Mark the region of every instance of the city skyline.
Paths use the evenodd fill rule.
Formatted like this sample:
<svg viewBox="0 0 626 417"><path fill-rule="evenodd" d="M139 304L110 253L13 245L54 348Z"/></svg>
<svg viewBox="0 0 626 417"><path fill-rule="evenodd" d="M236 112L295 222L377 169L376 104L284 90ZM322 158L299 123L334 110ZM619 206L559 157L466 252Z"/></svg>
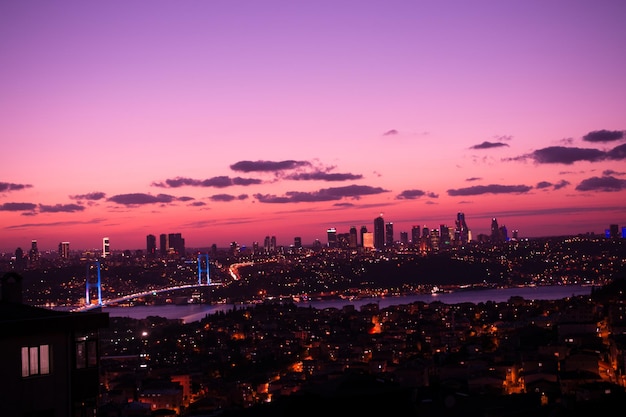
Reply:
<svg viewBox="0 0 626 417"><path fill-rule="evenodd" d="M329 227L342 234L364 225L372 232L378 214L394 224L396 238L414 226L438 228L442 223L454 228L457 213L463 213L473 236L490 233L491 218L524 237L603 233L611 224L626 225L626 125L626 81L623 77L626 3L613 1L499 3L490 1L433 3L408 1L376 2L192 2L181 4L157 1L87 3L75 1L56 2L6 2L0 5L0 36L5 65L0 68L0 133L3 139L3 167L0 173L0 251L11 252L37 239L40 250L56 250L61 242L70 242L71 248L99 248L107 236L113 249L145 249L148 234L181 233L188 247L228 246L232 240L247 245L273 234L283 246L300 237L304 245L324 240Z"/></svg>

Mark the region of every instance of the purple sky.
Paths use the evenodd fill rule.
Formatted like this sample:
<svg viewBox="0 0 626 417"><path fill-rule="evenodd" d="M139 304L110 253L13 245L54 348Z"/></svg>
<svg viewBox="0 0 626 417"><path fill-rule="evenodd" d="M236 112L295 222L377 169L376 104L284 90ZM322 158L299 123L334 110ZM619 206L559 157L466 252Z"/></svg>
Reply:
<svg viewBox="0 0 626 417"><path fill-rule="evenodd" d="M416 225L435 228L442 224L453 225L457 212L464 212L473 235L488 233L492 218L524 237L604 231L612 222L626 227L626 30L624 1L166 1L27 1L0 2L0 135L2 142L0 181L0 251L14 251L36 239L41 249L56 249L60 241L69 241L72 248L96 248L107 235L113 249L142 249L147 234L182 233L188 247L251 243L272 234L284 246L300 235L304 244L324 239L329 226L346 233L350 226L373 228L373 219L382 213L398 235Z"/></svg>

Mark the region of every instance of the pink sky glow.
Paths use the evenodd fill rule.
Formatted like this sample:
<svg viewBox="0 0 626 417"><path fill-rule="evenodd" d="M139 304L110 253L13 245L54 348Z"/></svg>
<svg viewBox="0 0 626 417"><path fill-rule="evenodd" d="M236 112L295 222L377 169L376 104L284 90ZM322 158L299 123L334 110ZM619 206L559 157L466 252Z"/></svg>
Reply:
<svg viewBox="0 0 626 417"><path fill-rule="evenodd" d="M144 249L147 234L182 233L187 247L226 246L233 241L246 246L274 235L280 245L290 245L298 235L306 246L316 239L325 242L329 226L344 234L352 226L373 228L373 220L382 212L386 222L393 222L396 239L414 225L437 228L442 224L453 226L457 212L463 212L473 235L489 232L492 217L524 237L603 232L611 224L626 226L626 37L625 1L392 1L103 1L1 1L0 6L0 134L2 141L0 180L0 251L12 252L36 239L41 250L56 249L60 241L69 241L72 249L101 248L102 237L110 237L112 250Z"/></svg>

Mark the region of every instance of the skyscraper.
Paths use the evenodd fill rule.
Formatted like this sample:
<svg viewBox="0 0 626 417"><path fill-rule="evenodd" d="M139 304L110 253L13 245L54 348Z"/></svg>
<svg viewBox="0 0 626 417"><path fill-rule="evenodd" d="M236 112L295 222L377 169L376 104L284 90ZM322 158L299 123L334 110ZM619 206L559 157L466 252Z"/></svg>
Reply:
<svg viewBox="0 0 626 417"><path fill-rule="evenodd" d="M357 230L355 226L352 226L349 231L349 247L352 248L356 248L357 246Z"/></svg>
<svg viewBox="0 0 626 417"><path fill-rule="evenodd" d="M491 242L496 243L500 241L500 231L497 220L495 217L492 219L491 226Z"/></svg>
<svg viewBox="0 0 626 417"><path fill-rule="evenodd" d="M392 222L388 222L385 226L385 246L391 248L394 246L395 240L393 227L393 223Z"/></svg>
<svg viewBox="0 0 626 417"><path fill-rule="evenodd" d="M416 225L414 225L411 230L411 240L413 247L415 247L419 246L420 236L420 226Z"/></svg>
<svg viewBox="0 0 626 417"><path fill-rule="evenodd" d="M364 224L360 229L360 246L365 246L364 243L364 234L368 232L367 229L367 228Z"/></svg>
<svg viewBox="0 0 626 417"><path fill-rule="evenodd" d="M336 248L337 246L337 238L336 229L331 227L327 229L327 234L328 248Z"/></svg>
<svg viewBox="0 0 626 417"><path fill-rule="evenodd" d="M65 241L67 242L63 242L59 243L59 257L63 259L69 259L69 242Z"/></svg>
<svg viewBox="0 0 626 417"><path fill-rule="evenodd" d="M385 240L385 225L382 213L381 212L380 216L374 219L374 247L379 250L384 248Z"/></svg>
<svg viewBox="0 0 626 417"><path fill-rule="evenodd" d="M153 258L156 256L156 248L157 250L156 242L156 238L154 235L150 234L146 236L146 246L147 252L146 252L148 257Z"/></svg>
<svg viewBox="0 0 626 417"><path fill-rule="evenodd" d="M160 239L159 248L160 254L163 258L167 255L169 248L168 236L165 234L160 234Z"/></svg>
<svg viewBox="0 0 626 417"><path fill-rule="evenodd" d="M454 238L457 243L464 244L469 241L469 231L465 219L465 215L461 212L457 212L457 218L455 222L455 234Z"/></svg>
<svg viewBox="0 0 626 417"><path fill-rule="evenodd" d="M110 243L109 237L104 237L102 241L103 242L102 251L102 257L105 258L109 257L111 256Z"/></svg>

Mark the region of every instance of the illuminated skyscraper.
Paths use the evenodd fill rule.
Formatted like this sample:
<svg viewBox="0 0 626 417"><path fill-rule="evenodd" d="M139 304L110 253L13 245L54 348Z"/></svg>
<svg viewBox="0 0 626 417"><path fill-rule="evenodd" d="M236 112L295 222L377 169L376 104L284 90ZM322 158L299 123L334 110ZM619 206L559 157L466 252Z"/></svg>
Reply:
<svg viewBox="0 0 626 417"><path fill-rule="evenodd" d="M171 249L173 252L179 256L184 257L186 252L185 245L185 241L181 233L173 233L168 235L169 246L168 251Z"/></svg>
<svg viewBox="0 0 626 417"><path fill-rule="evenodd" d="M413 246L416 247L418 246L420 239L420 226L416 225L414 225L411 230L411 241Z"/></svg>
<svg viewBox="0 0 626 417"><path fill-rule="evenodd" d="M496 218L493 218L491 224L491 242L496 243L500 241L500 232L497 220Z"/></svg>
<svg viewBox="0 0 626 417"><path fill-rule="evenodd" d="M69 242L63 242L59 243L59 257L63 259L69 259Z"/></svg>
<svg viewBox="0 0 626 417"><path fill-rule="evenodd" d="M384 220L381 212L381 215L374 219L374 247L379 250L384 248L385 240L385 225Z"/></svg>
<svg viewBox="0 0 626 417"><path fill-rule="evenodd" d="M464 213L458 211L457 218L455 222L455 228L454 237L456 242L462 244L466 244L469 240L469 230L466 223Z"/></svg>
<svg viewBox="0 0 626 417"><path fill-rule="evenodd" d="M360 229L360 246L364 246L364 234L368 232L367 229L367 228L364 224Z"/></svg>
<svg viewBox="0 0 626 417"><path fill-rule="evenodd" d="M334 228L328 228L327 231L327 236L328 248L336 248L337 246L337 238L336 229Z"/></svg>
<svg viewBox="0 0 626 417"><path fill-rule="evenodd" d="M111 255L110 245L110 241L108 237L104 237L102 241L103 242L102 251L102 257L105 258L110 257Z"/></svg>
<svg viewBox="0 0 626 417"><path fill-rule="evenodd" d="M390 248L394 246L395 242L394 232L393 228L393 224L392 222L388 222L385 226L385 245Z"/></svg>
<svg viewBox="0 0 626 417"><path fill-rule="evenodd" d="M372 232L368 232L366 231L362 233L362 240L363 248L366 249L374 249L374 237Z"/></svg>
<svg viewBox="0 0 626 417"><path fill-rule="evenodd" d="M355 226L352 226L349 231L349 247L352 248L356 248L357 246L357 230Z"/></svg>

